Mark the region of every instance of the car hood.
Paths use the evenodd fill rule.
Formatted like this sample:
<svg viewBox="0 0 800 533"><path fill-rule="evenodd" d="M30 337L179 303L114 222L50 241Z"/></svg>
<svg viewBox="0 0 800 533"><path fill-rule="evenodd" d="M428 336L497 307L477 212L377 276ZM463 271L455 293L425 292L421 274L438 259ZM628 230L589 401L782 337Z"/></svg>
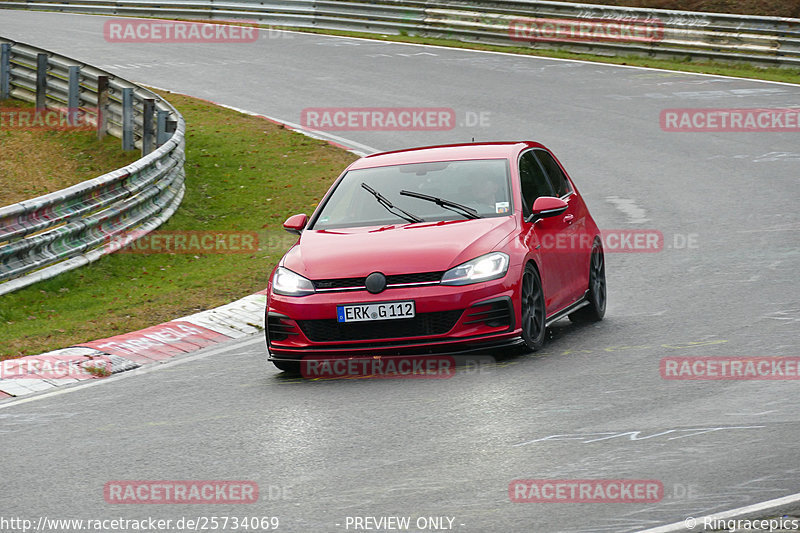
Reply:
<svg viewBox="0 0 800 533"><path fill-rule="evenodd" d="M349 228L330 230L304 230L299 241L285 256L283 266L310 279L329 279L366 276L373 272L381 272L387 275L423 272L442 271L489 252L517 226L514 216L373 227Z"/></svg>

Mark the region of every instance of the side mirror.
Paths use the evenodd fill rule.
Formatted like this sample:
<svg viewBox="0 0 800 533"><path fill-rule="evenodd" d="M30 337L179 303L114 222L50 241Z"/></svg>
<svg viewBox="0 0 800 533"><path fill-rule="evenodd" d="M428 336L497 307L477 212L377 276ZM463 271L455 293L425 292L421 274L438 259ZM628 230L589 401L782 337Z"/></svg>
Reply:
<svg viewBox="0 0 800 533"><path fill-rule="evenodd" d="M531 215L526 218L526 222L530 222L534 223L541 219L556 216L562 214L568 207L567 203L559 198L544 196L536 199L534 202Z"/></svg>
<svg viewBox="0 0 800 533"><path fill-rule="evenodd" d="M300 235L302 231L305 227L308 221L308 218L306 214L298 214L288 218L283 225L284 229L290 233Z"/></svg>

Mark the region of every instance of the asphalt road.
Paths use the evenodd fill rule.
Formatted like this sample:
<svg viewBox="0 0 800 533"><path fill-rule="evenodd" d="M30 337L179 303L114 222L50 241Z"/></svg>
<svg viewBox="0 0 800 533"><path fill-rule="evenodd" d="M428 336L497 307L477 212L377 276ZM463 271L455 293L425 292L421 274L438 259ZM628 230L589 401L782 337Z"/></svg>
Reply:
<svg viewBox="0 0 800 533"><path fill-rule="evenodd" d="M800 229L800 147L796 133L681 133L661 131L658 115L663 108L753 108L800 106L800 87L726 78L310 35L265 33L268 37L249 44L121 44L103 40L103 17L0 11L0 35L57 51L138 81L297 123L308 107L446 107L454 109L460 126L444 132L349 132L340 134L367 151L466 140L535 139L553 149L576 182L602 229L658 229L666 238L663 252L606 255L610 302L604 322L589 327L558 322L544 350L477 371L461 370L453 379L310 382L285 378L265 362L263 339L255 337L209 349L147 373L132 373L61 393L0 406L3 464L0 470L1 516L95 519L198 516L278 516L281 531L346 531L347 516L451 517L454 531L632 531L800 492L798 384L790 381L666 381L659 374L659 360L666 356L798 356ZM114 505L104 502L102 486L110 480L245 479L260 484L260 502L249 505ZM663 482L665 497L655 504L510 503L507 489L512 479L654 479ZM483 115L484 125L468 124Z"/></svg>

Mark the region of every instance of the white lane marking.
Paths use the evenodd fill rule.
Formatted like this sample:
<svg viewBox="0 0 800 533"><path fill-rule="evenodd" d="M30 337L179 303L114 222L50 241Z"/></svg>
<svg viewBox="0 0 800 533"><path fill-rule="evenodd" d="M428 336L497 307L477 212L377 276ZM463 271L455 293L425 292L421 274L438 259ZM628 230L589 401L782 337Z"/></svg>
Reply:
<svg viewBox="0 0 800 533"><path fill-rule="evenodd" d="M330 140L348 147L352 148L350 151L358 155L363 156L384 151L349 139L328 133L304 127L298 124L277 118L270 117L266 115L262 115L272 120L286 125L303 134L313 138L317 138L323 140ZM246 111L241 111L246 113Z"/></svg>
<svg viewBox="0 0 800 533"><path fill-rule="evenodd" d="M223 352L230 351L233 346L244 347L258 343L264 343L263 337L254 335L250 340L227 342L220 345L202 350L197 353L151 366L142 367L106 378L94 380L77 385L29 397L22 398L18 400L0 403L0 410L5 409L26 403L73 392L86 388L114 382L132 377L170 368L192 361L200 360ZM266 346L264 352L266 358Z"/></svg>
<svg viewBox="0 0 800 533"><path fill-rule="evenodd" d="M800 502L800 493L783 497L727 511L699 517L693 517L700 528L698 531L705 531L703 524L707 522L720 521L739 517L756 513L763 513L772 509ZM669 533L683 531L692 531L686 526L688 518L686 520L654 528L639 531L638 533Z"/></svg>
<svg viewBox="0 0 800 533"><path fill-rule="evenodd" d="M363 157L363 156L384 151L343 137L328 133L306 128L298 124L282 119L274 117L214 101L203 99L206 101L215 105L228 109L252 116L262 117L267 119L287 126L298 132L309 137L321 140L334 142L343 145L348 148L350 152ZM135 82L151 88L193 98L198 98L191 95L159 87L142 82Z"/></svg>
<svg viewBox="0 0 800 533"><path fill-rule="evenodd" d="M365 41L375 44L381 44L407 46L413 46L452 51L461 51L493 55L497 55L548 61L584 64L596 67L611 67L649 71L660 73L671 73L689 76L712 77L724 79L748 81L789 86L797 89L797 84L793 83L723 75L682 71L667 69L608 63L586 60L548 57L542 56L521 54L509 52L482 50L476 50L451 46L411 43L361 37L345 36L289 30L272 30L306 35L321 36L332 38Z"/></svg>
<svg viewBox="0 0 800 533"><path fill-rule="evenodd" d="M633 224L637 224L646 222L650 220L646 215L646 210L636 204L635 200L613 196L609 196L605 199L627 217L627 222Z"/></svg>

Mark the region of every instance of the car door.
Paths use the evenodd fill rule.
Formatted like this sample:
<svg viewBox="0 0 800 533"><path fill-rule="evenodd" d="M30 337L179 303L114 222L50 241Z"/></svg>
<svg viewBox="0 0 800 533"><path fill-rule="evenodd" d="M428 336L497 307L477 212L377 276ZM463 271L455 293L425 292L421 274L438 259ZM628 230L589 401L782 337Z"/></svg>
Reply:
<svg viewBox="0 0 800 533"><path fill-rule="evenodd" d="M539 258L539 267L545 298L546 314L550 314L566 305L568 276L564 271L564 255L557 248L558 236L567 226L562 215L538 220L534 223L524 221L530 215L534 200L542 196L554 196L555 192L533 150L528 150L519 157L519 175L523 204L523 226L524 242Z"/></svg>
<svg viewBox="0 0 800 533"><path fill-rule="evenodd" d="M568 206L567 210L556 218L560 218L562 222L560 240L558 251L562 254L561 265L564 274L563 285L565 305L572 303L581 297L588 286L588 259L591 248L591 241L587 241L585 227L585 214L581 207L581 200L573 190L560 165L548 150L537 149L533 151L542 167L554 191L554 196L558 197L567 202Z"/></svg>

